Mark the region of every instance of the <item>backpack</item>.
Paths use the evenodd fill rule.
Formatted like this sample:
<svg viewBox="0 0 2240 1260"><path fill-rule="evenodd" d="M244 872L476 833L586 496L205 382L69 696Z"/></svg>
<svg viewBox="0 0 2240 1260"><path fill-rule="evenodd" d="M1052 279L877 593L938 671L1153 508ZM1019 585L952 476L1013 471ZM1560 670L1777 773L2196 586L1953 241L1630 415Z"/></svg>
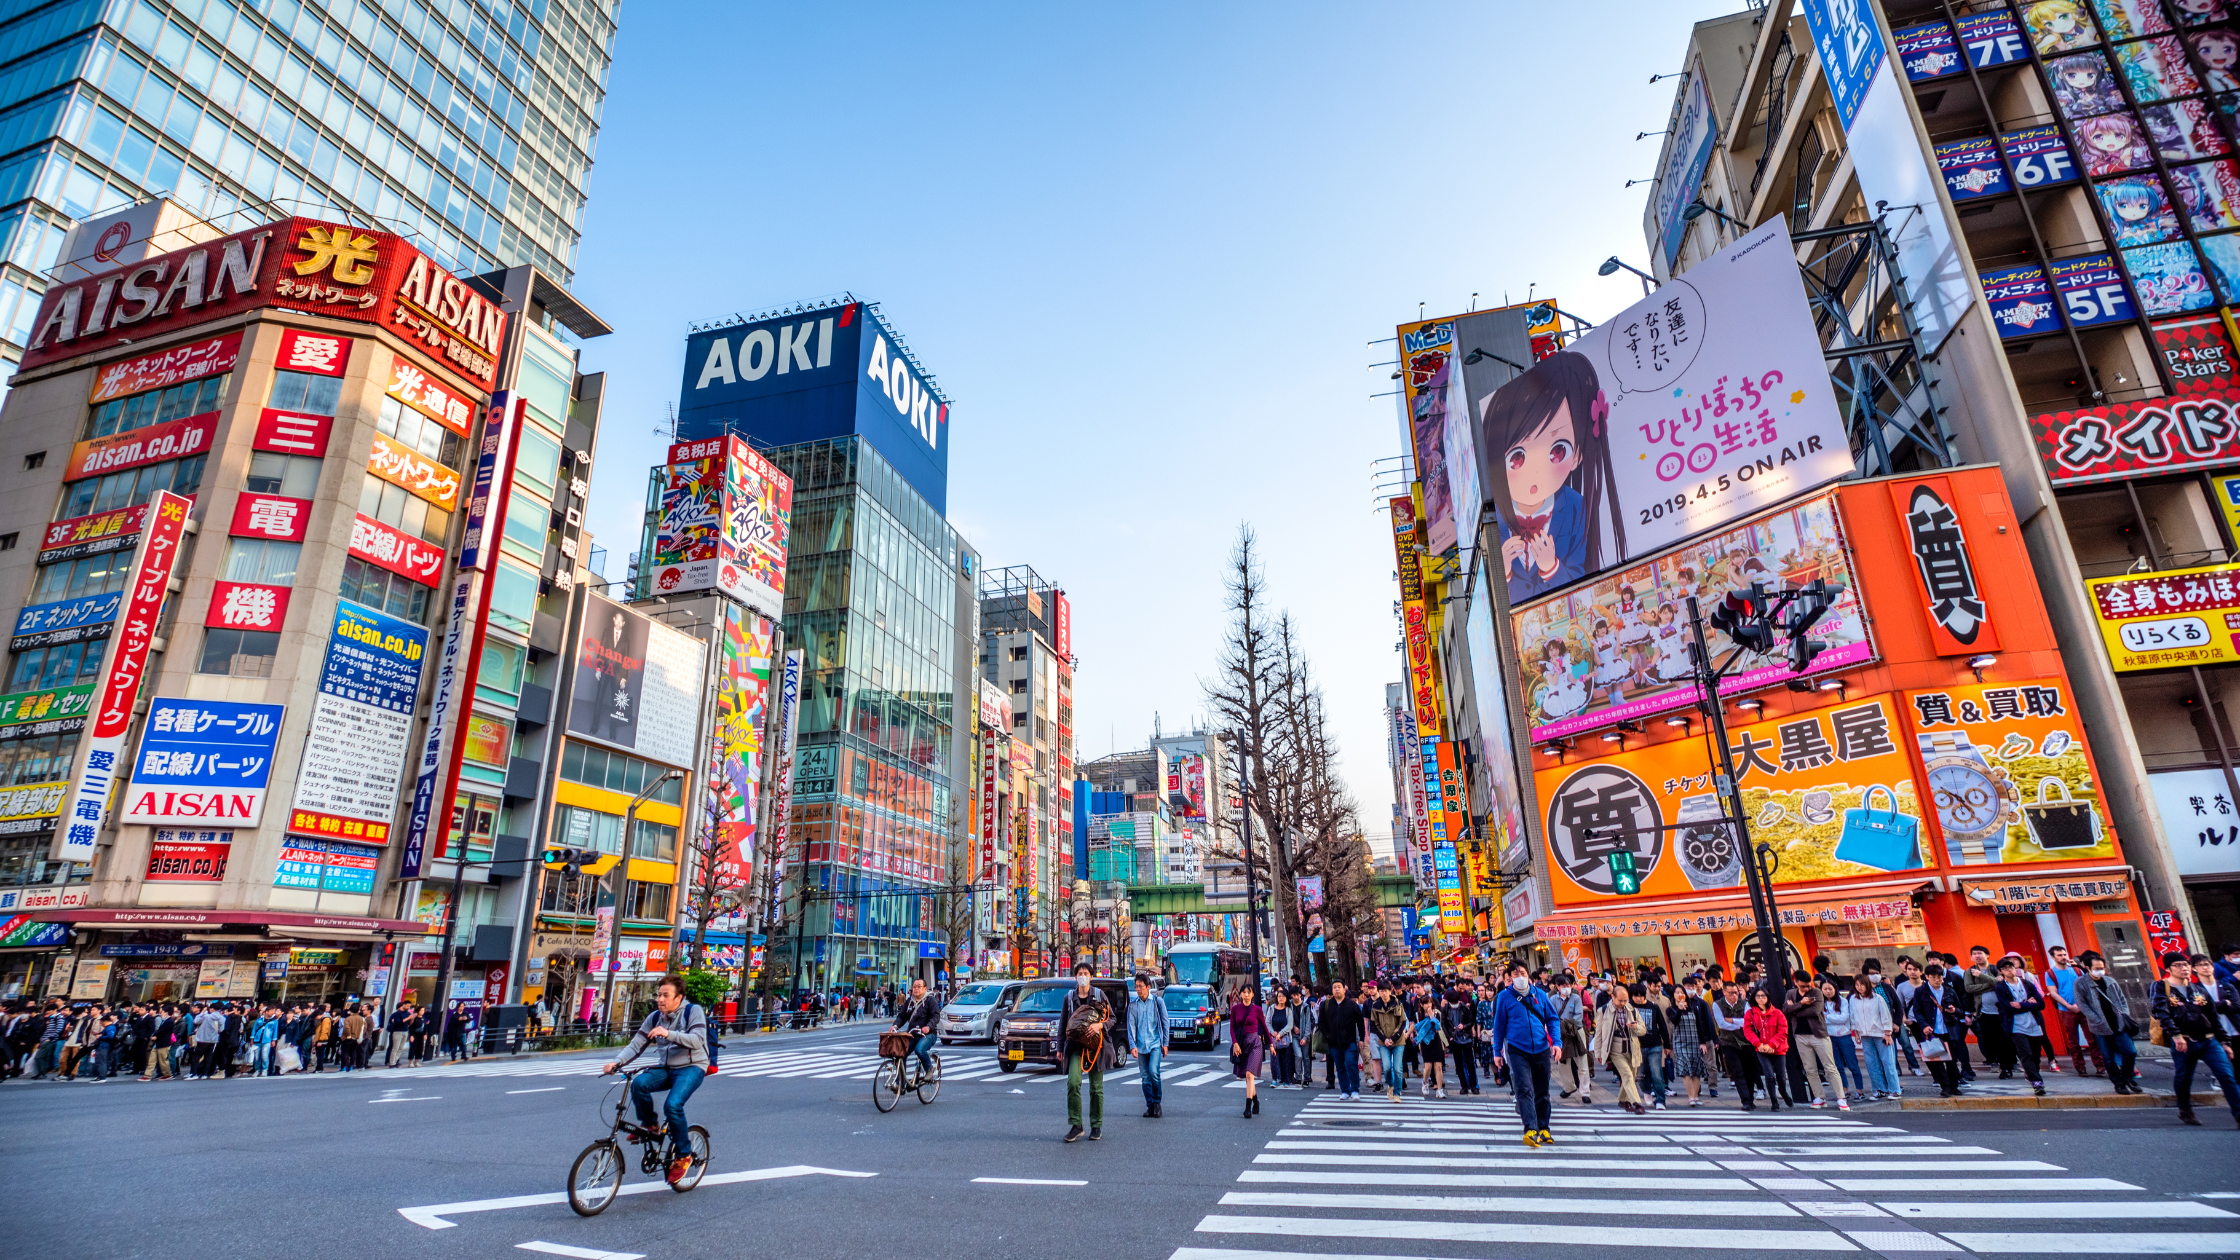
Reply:
<svg viewBox="0 0 2240 1260"><path fill-rule="evenodd" d="M693 1003L687 1003L687 1028L690 1021L692 1011L699 1009L706 1024L705 1048L709 1062L705 1075L713 1076L719 1073L718 1058L720 1050L720 1043L717 1030L712 1021L706 1021L706 1012Z"/></svg>
<svg viewBox="0 0 2240 1260"><path fill-rule="evenodd" d="M1110 1006L1103 998L1092 991L1092 996L1081 1001L1076 1007L1068 1022L1065 1033L1067 1043L1075 1047L1084 1047L1098 1035L1099 1026L1110 1018Z"/></svg>

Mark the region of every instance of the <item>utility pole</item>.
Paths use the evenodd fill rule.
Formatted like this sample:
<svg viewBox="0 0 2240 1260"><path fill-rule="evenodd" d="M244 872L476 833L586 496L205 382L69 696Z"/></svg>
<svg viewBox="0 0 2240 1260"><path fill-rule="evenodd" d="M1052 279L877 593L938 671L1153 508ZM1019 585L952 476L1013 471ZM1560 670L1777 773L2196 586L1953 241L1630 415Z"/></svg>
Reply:
<svg viewBox="0 0 2240 1260"><path fill-rule="evenodd" d="M1247 887L1247 918L1249 949L1253 960L1253 983L1256 990L1260 987L1259 900L1258 886L1252 858L1251 823L1252 809L1248 754L1240 738L1238 742L1238 757L1241 810L1241 843Z"/></svg>

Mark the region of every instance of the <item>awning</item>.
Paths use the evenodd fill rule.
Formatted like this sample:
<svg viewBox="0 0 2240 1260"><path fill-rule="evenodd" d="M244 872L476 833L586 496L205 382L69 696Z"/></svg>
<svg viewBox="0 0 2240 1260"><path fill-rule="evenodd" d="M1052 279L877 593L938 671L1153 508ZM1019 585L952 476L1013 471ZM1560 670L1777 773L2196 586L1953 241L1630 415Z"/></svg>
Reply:
<svg viewBox="0 0 2240 1260"><path fill-rule="evenodd" d="M1541 915L1531 926L1536 937L1543 940L1679 935L1754 930L1755 919L1746 890L1709 896L1620 902ZM1777 916L1782 926L1811 926L1909 918L1913 914L1912 893L1933 883L1927 875L1872 882L1841 888L1817 888L1807 891L1774 891Z"/></svg>
<svg viewBox="0 0 2240 1260"><path fill-rule="evenodd" d="M27 911L28 917L36 921L73 923L80 928L126 930L148 928L187 929L247 926L279 928L311 936L373 936L377 934L417 936L428 934L431 925L415 920L396 920L329 914L268 911L230 911L187 909L78 907L65 909Z"/></svg>
<svg viewBox="0 0 2240 1260"><path fill-rule="evenodd" d="M1961 878L1960 886L1968 904L2017 910L2059 902L2114 900L2129 898L2131 890L2126 866L2053 871L2029 876L1988 879Z"/></svg>

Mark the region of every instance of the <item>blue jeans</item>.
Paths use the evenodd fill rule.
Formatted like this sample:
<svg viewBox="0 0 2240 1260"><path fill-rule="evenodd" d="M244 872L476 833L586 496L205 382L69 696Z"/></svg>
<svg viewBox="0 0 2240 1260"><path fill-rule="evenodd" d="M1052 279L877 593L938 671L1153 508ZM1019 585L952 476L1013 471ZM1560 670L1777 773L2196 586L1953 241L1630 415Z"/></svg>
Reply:
<svg viewBox="0 0 2240 1260"><path fill-rule="evenodd" d="M696 1066L678 1068L658 1067L641 1072L632 1080L630 1091L640 1125L650 1130L655 1124L652 1094L657 1090L668 1089L664 1110L672 1151L683 1153L690 1150L685 1104L703 1081L706 1069Z"/></svg>
<svg viewBox="0 0 2240 1260"><path fill-rule="evenodd" d="M1641 1076L1646 1083L1648 1093L1657 1104L1666 1101L1667 1082L1664 1072L1664 1050L1660 1047L1651 1047L1641 1056Z"/></svg>
<svg viewBox="0 0 2240 1260"><path fill-rule="evenodd" d="M2191 1086L2196 1064L2205 1060L2235 1117L2240 1119L2240 1087L2236 1087L2232 1066L2223 1047L2215 1039L2187 1037L2187 1049L2181 1053L2173 1047L2174 1073L2174 1091L2181 1109L2190 1112L2192 1107Z"/></svg>
<svg viewBox="0 0 2240 1260"><path fill-rule="evenodd" d="M1830 1039L1838 1071L1847 1089L1853 1092L1864 1092L1866 1088L1855 1041L1849 1034L1836 1034Z"/></svg>
<svg viewBox="0 0 2240 1260"><path fill-rule="evenodd" d="M1405 1092L1407 1086L1401 1067L1404 1048L1403 1044L1384 1045L1381 1038L1371 1043L1380 1061L1384 1087L1395 1093Z"/></svg>
<svg viewBox="0 0 2240 1260"><path fill-rule="evenodd" d="M2130 1085L2136 1085L2136 1053L2134 1044L2130 1036L2120 1033L2106 1035L2095 1035L2100 1047L2101 1053L2112 1081Z"/></svg>
<svg viewBox="0 0 2240 1260"><path fill-rule="evenodd" d="M1354 1095L1359 1093L1360 1085L1359 1061L1355 1044L1330 1047L1335 1087L1341 1094Z"/></svg>
<svg viewBox="0 0 2240 1260"><path fill-rule="evenodd" d="M938 1040L938 1033L928 1032L917 1039L913 1046L922 1074L930 1075L933 1069L931 1053Z"/></svg>
<svg viewBox="0 0 2240 1260"><path fill-rule="evenodd" d="M1163 1096L1163 1084L1161 1075L1166 1048L1156 1046L1139 1052L1140 1064L1140 1082L1147 1106L1155 1106L1161 1103Z"/></svg>
<svg viewBox="0 0 2240 1260"><path fill-rule="evenodd" d="M1858 1039L1858 1046L1865 1063L1866 1074L1873 1090L1887 1094L1902 1093L1902 1087L1898 1074L1895 1045L1884 1041L1878 1036L1865 1036Z"/></svg>

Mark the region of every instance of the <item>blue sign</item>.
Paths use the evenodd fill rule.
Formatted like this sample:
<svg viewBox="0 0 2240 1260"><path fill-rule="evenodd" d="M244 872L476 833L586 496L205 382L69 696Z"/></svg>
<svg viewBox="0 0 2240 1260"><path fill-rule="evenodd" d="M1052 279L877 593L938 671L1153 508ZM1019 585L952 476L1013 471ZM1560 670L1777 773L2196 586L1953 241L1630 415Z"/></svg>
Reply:
<svg viewBox="0 0 2240 1260"><path fill-rule="evenodd" d="M211 957L232 956L234 947L229 944L213 944L191 943L159 944L138 943L101 945L99 952L102 957Z"/></svg>
<svg viewBox="0 0 2240 1260"><path fill-rule="evenodd" d="M2045 125L2003 134L2001 138L2015 182L2022 188L2027 190L2073 182L2079 178L2076 163L2057 126Z"/></svg>
<svg viewBox="0 0 2240 1260"><path fill-rule="evenodd" d="M1943 143L1934 146L1935 158L1949 193L1956 202L2011 192L2012 186L1995 144L1989 137L1981 137Z"/></svg>
<svg viewBox="0 0 2240 1260"><path fill-rule="evenodd" d="M283 845L274 880L275 887L315 890L345 894L368 895L372 893L380 856L377 848L334 841L290 835Z"/></svg>
<svg viewBox="0 0 2240 1260"><path fill-rule="evenodd" d="M929 941L920 941L918 945L918 957L922 959L945 959L945 946L943 942Z"/></svg>
<svg viewBox="0 0 2240 1260"><path fill-rule="evenodd" d="M121 590L104 594L87 596L26 607L21 610L14 632L15 637L79 628L115 621L125 593Z"/></svg>
<svg viewBox="0 0 2240 1260"><path fill-rule="evenodd" d="M940 514L946 515L949 402L872 305L852 303L766 318L750 324L704 330L688 337L676 435L678 442L700 441L730 432L753 438L758 445L781 446L848 435L860 435Z"/></svg>
<svg viewBox="0 0 2240 1260"><path fill-rule="evenodd" d="M2011 12L2001 9L1960 18L1956 27L1959 41L1968 57L1978 69L1989 69L2025 60L2029 51L2020 27Z"/></svg>
<svg viewBox="0 0 2240 1260"><path fill-rule="evenodd" d="M2031 336L2059 330L2061 325L2054 309L2051 290L2041 269L2032 263L1981 273L1979 277L1999 335L2003 338Z"/></svg>
<svg viewBox="0 0 2240 1260"><path fill-rule="evenodd" d="M501 466L508 458L508 446L517 436L517 420L512 393L500 390L492 395L482 426L476 465L467 503L467 524L463 533L457 569L488 569L486 555L494 549L485 546L491 502Z"/></svg>
<svg viewBox="0 0 2240 1260"><path fill-rule="evenodd" d="M2100 254L2052 262L2050 269L2051 280L2072 325L2079 328L2115 323L2131 323L2137 318L2123 275L2109 255Z"/></svg>
<svg viewBox="0 0 2240 1260"><path fill-rule="evenodd" d="M268 787L272 763L285 709L283 705L157 698L152 700L131 777L135 788L218 787L241 789Z"/></svg>
<svg viewBox="0 0 2240 1260"><path fill-rule="evenodd" d="M408 715L414 710L428 635L427 628L347 601L339 601L320 681L320 693Z"/></svg>
<svg viewBox="0 0 2240 1260"><path fill-rule="evenodd" d="M1959 49L1951 28L1941 21L1893 31L1897 58L1910 82L1921 82L1959 73L1962 68Z"/></svg>
<svg viewBox="0 0 2240 1260"><path fill-rule="evenodd" d="M1839 118L1846 133L1850 132L1864 96L1884 61L1884 43L1869 6L1857 0L1804 0L1802 5Z"/></svg>

